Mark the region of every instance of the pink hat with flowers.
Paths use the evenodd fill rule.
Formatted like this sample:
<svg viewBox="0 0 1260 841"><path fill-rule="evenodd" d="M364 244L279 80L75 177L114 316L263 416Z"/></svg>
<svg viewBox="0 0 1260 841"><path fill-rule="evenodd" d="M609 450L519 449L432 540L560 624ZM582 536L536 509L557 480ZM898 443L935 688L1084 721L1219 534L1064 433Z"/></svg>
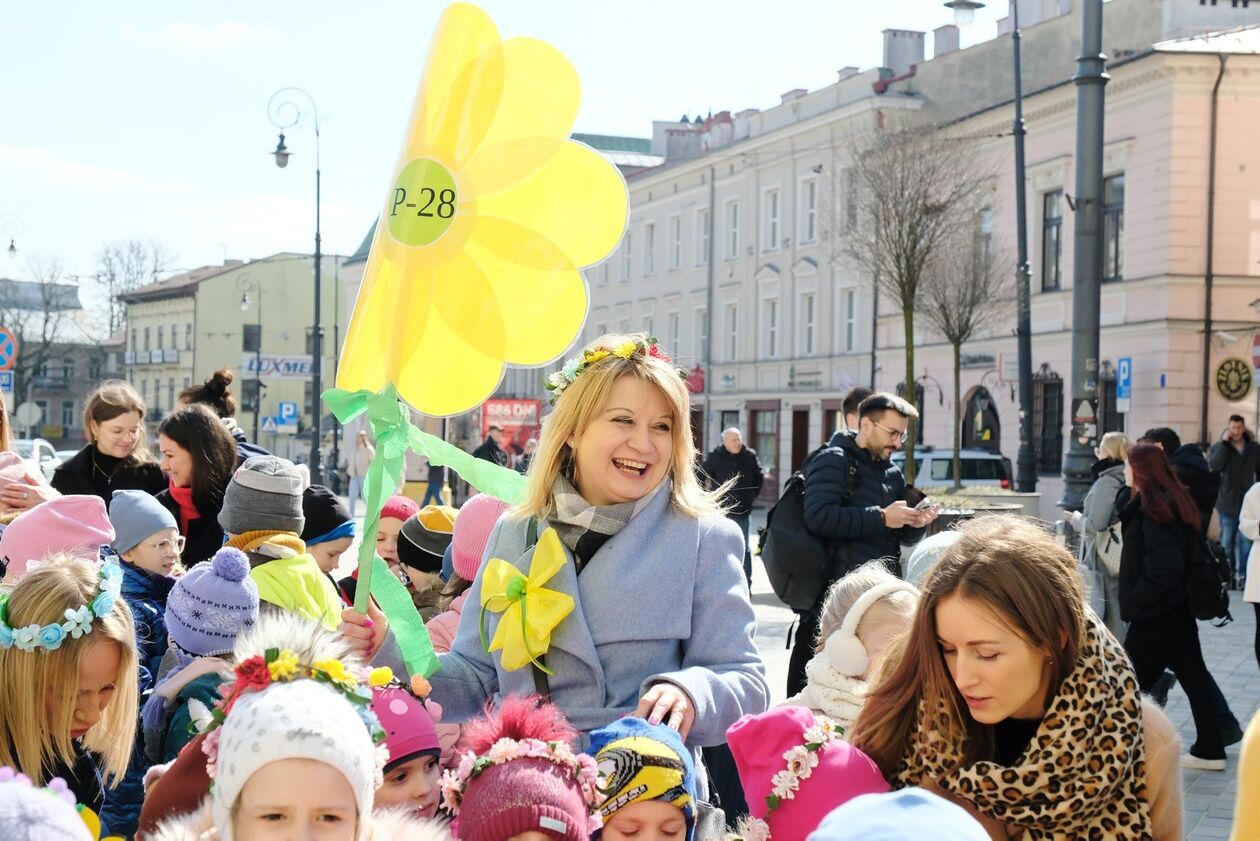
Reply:
<svg viewBox="0 0 1260 841"><path fill-rule="evenodd" d="M871 758L841 738L843 730L832 721L800 706L782 706L760 715L745 715L727 730L727 738L749 806L750 817L744 829L745 841L804 839L833 809L860 795L887 792L890 787Z"/></svg>
<svg viewBox="0 0 1260 841"><path fill-rule="evenodd" d="M431 688L423 677L414 676L408 687L396 679L388 667L373 669L368 679L372 689L371 706L385 732L385 744L390 755L384 769L386 773L411 760L423 755L440 756L441 748L435 725L441 717L441 708L434 702L426 700Z"/></svg>

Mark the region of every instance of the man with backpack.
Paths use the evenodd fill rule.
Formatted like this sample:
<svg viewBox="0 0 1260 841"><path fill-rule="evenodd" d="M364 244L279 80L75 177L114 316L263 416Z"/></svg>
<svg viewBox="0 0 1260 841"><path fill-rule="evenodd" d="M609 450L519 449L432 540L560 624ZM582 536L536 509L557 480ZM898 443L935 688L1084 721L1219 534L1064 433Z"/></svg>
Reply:
<svg viewBox="0 0 1260 841"><path fill-rule="evenodd" d="M867 561L884 558L890 569L900 575L900 546L916 543L923 535L923 529L938 516L935 508L917 509L907 502L907 486L901 471L890 459L905 440L909 420L918 417L917 409L904 400L889 393L874 393L859 405L856 431L835 432L826 448L813 454L803 467L804 483L803 502L805 528L824 541L830 551L830 567L814 607L801 613L789 666L787 693L789 697L798 694L806 683L805 666L814 653L819 612L830 584Z"/></svg>

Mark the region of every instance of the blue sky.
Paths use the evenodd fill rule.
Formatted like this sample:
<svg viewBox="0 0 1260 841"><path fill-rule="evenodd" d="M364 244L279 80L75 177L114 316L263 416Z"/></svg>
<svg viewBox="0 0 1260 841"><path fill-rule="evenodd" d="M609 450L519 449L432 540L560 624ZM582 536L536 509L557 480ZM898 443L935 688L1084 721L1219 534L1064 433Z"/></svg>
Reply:
<svg viewBox="0 0 1260 841"><path fill-rule="evenodd" d="M58 261L69 274L91 275L102 243L134 237L157 240L173 252L178 269L313 247L313 136L306 128L289 131L290 166L280 171L268 154L277 140L265 110L271 93L289 84L303 87L316 98L322 117L324 251L348 254L358 246L385 191L435 22L446 4L427 0L179 3L175 2L70 2L8 4L0 33L0 68L6 81L0 126L0 233L14 233L20 256L0 259L0 276L26 277L31 257ZM624 4L568 0L482 0L504 36L529 35L554 43L573 61L583 82L583 103L575 131L649 137L651 119L677 119L680 114L772 106L787 89L823 87L845 64L868 68L881 63L881 29L932 29L953 20L940 0L640 0ZM993 0L962 35L964 45L992 38L1007 3Z"/></svg>

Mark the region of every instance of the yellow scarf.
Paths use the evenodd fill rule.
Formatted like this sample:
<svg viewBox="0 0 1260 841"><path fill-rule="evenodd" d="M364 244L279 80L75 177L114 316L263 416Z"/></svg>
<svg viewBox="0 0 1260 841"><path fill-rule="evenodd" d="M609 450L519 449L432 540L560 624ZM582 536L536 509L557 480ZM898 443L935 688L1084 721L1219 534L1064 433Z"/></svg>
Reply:
<svg viewBox="0 0 1260 841"><path fill-rule="evenodd" d="M256 553L273 558L253 566L250 576L256 584L262 601L321 623L327 629L336 631L340 623L342 603L329 577L323 573L298 536L290 532L266 531L251 531L234 537L226 544L247 553Z"/></svg>
<svg viewBox="0 0 1260 841"><path fill-rule="evenodd" d="M248 554L256 552L265 544L283 548L299 555L306 553L306 547L303 541L295 534L290 532L263 530L256 530L243 533L229 539L226 545L240 550Z"/></svg>

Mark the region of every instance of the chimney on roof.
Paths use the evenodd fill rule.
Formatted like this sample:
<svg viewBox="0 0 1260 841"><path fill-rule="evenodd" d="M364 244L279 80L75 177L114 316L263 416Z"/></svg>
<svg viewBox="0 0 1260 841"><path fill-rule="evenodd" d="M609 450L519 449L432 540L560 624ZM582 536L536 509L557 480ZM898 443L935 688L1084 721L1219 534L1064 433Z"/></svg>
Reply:
<svg viewBox="0 0 1260 841"><path fill-rule="evenodd" d="M858 67L852 66L845 66L838 71L838 81L842 82L856 75L860 72Z"/></svg>
<svg viewBox="0 0 1260 841"><path fill-rule="evenodd" d="M225 259L223 263L224 268L228 268L240 266L244 264L244 261L239 259Z"/></svg>
<svg viewBox="0 0 1260 841"><path fill-rule="evenodd" d="M956 51L960 48L960 40L959 27L950 24L939 27L934 30L934 58Z"/></svg>
<svg viewBox="0 0 1260 841"><path fill-rule="evenodd" d="M807 94L807 90L802 88L795 88L781 95L781 104L785 104L803 97Z"/></svg>
<svg viewBox="0 0 1260 841"><path fill-rule="evenodd" d="M907 74L914 65L923 61L925 45L925 33L911 30L887 29L883 31L883 66L892 70L895 77Z"/></svg>

